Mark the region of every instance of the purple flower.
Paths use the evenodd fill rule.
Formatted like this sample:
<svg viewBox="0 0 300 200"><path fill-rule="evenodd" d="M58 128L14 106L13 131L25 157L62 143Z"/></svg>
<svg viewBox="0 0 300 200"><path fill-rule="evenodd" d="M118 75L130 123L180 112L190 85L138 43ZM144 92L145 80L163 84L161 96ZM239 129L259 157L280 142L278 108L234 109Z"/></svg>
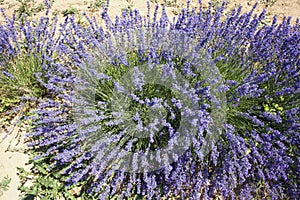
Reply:
<svg viewBox="0 0 300 200"><path fill-rule="evenodd" d="M33 121L33 127L28 136L31 140L29 146L42 151L36 158L38 160L46 157L53 173L61 170L67 185L86 184L84 189L96 198L109 198L115 196L122 198L133 198L137 196L150 199L169 198L180 198L209 199L221 194L223 199L264 198L263 193L275 199L292 198L298 194L299 158L300 135L299 98L300 83L299 70L299 21L293 26L287 18L278 24L275 17L272 25L259 26L265 15L265 11L259 16L250 13L241 14L241 8L235 9L223 20L224 3L219 9L213 10L212 3L207 11L202 8L200 12L188 9L183 10L174 22L169 21L164 9L159 20L157 6L152 20L149 15L146 20L136 11L125 12L113 22L107 15L107 7L101 15L106 24L104 28L86 16L89 25L83 26L76 23L73 17L66 18L64 23L49 28L50 20L42 17L37 26L28 21L20 25L13 20L6 18L7 23L0 26L0 50L2 54L12 58L26 49L26 53L41 54L43 72L37 74L38 81L47 88L49 95L39 102ZM216 93L227 97L225 108L214 111L215 106L224 103L216 100ZM221 124L220 138L215 139L212 133L218 120ZM169 153L163 150L175 149L181 144L187 144L184 151ZM160 168L147 171L138 171L141 167L149 168L152 164L162 164ZM156 72L149 78L140 66L147 66L147 70ZM1 67L9 60L0 56ZM212 66L216 66L221 75L217 75ZM226 112L226 118L223 122L220 116ZM182 85L180 79L181 75L186 80ZM214 141L212 146L208 140L209 136ZM132 76L125 75L132 70ZM180 137L183 133L190 137ZM207 154L202 148L207 146ZM189 125L182 128L182 124ZM197 64L200 58L201 64Z"/></svg>

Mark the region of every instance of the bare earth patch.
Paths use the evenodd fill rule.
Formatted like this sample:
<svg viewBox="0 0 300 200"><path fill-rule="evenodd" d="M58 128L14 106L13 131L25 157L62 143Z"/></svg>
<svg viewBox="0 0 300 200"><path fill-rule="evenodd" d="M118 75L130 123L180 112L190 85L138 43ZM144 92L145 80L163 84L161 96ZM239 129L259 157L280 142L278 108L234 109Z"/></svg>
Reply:
<svg viewBox="0 0 300 200"><path fill-rule="evenodd" d="M227 8L227 12L231 9L240 5L243 6L242 12L249 11L255 2L259 3L256 13L260 12L265 8L267 11L267 19L271 19L275 15L277 15L279 20L282 20L284 16L290 16L294 19L291 21L295 22L296 18L299 18L300 0L227 0L228 4ZM50 16L57 15L60 21L64 19L63 12L72 9L78 14L85 12L90 15L98 16L102 12L101 5L97 4L95 6L95 0L56 0L53 2ZM113 17L120 14L122 10L129 8L138 9L143 17L147 15L147 0L110 0L108 9L111 17ZM153 12L156 4L161 5L165 4L167 13L170 19L180 12L181 8L186 7L186 0L149 0L151 11ZM2 0L2 4L0 0L0 8L4 8L7 15L10 16L19 9L21 4L15 0ZM34 9L29 9L33 18L37 18L43 15L45 11L41 6L45 0L34 0L28 5ZM191 0L191 8L198 8L198 0ZM213 5L221 5L222 0L212 0ZM208 7L208 3L211 0L202 0L203 7ZM105 0L99 1L96 2L103 2L103 5L106 5Z"/></svg>
<svg viewBox="0 0 300 200"><path fill-rule="evenodd" d="M6 126L2 125L0 128L0 182L5 178L3 177L7 177L11 180L8 186L8 191L0 191L0 200L15 200L19 199L20 192L17 189L20 184L20 180L17 174L17 167L22 167L27 170L30 170L30 165L27 165L29 157L25 152L26 146L24 140L24 134L26 131L24 127L11 124ZM19 117L18 115L10 122L14 123Z"/></svg>

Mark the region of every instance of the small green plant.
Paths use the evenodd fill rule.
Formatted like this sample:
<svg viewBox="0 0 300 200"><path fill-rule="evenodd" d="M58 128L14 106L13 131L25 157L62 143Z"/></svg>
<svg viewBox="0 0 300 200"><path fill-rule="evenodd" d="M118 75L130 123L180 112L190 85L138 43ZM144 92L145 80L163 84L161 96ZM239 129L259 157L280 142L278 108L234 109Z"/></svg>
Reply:
<svg viewBox="0 0 300 200"><path fill-rule="evenodd" d="M173 7L171 12L175 15L179 15L177 14L181 13L182 9L184 6L183 4L179 4L175 7Z"/></svg>
<svg viewBox="0 0 300 200"><path fill-rule="evenodd" d="M53 165L53 161L48 158L39 159L37 160L32 158L39 155L43 151L46 149L29 149L27 153L31 156L31 158L28 164L31 164L33 167L29 170L27 170L22 167L17 167L17 174L20 179L20 184L18 188L21 192L21 199L33 199L35 198L47 200L50 199L56 200L57 199L76 200L79 196L81 200L94 200L98 199L92 195L84 193L82 189L89 186L91 184L91 180L89 180L78 183L74 186L66 186L66 180L70 175L61 173L65 168L61 168L61 171L57 171L54 173L50 172Z"/></svg>
<svg viewBox="0 0 300 200"><path fill-rule="evenodd" d="M43 11L45 8L45 3L39 3L36 7L32 8L32 11L36 13Z"/></svg>
<svg viewBox="0 0 300 200"><path fill-rule="evenodd" d="M176 7L177 5L177 0L165 0L165 6L170 7Z"/></svg>
<svg viewBox="0 0 300 200"><path fill-rule="evenodd" d="M213 10L216 10L222 6L223 2L222 0L212 0L211 2ZM226 5L230 4L230 0L226 1L225 9L226 7ZM234 8L237 8L239 6L234 6Z"/></svg>
<svg viewBox="0 0 300 200"><path fill-rule="evenodd" d="M66 188L63 182L59 173L54 174L50 174L46 169L50 166L46 163L36 162L34 161L35 168L35 172L29 172L22 168L17 168L19 177L21 181L21 185L17 188L21 191L23 200L24 199L29 196L36 197L43 199L67 199L74 200L76 199L70 191L71 189ZM25 186L28 180L33 183L29 186Z"/></svg>
<svg viewBox="0 0 300 200"><path fill-rule="evenodd" d="M23 17L21 16L30 16L28 17L35 15L35 14L44 10L45 10L46 7L45 2L40 3L37 5L36 6L36 2L31 0L17 0L17 1L19 4L19 6L15 12L16 12L16 16L18 20L19 19ZM52 2L51 0L50 2ZM0 3L1 5L1 1Z"/></svg>
<svg viewBox="0 0 300 200"><path fill-rule="evenodd" d="M99 8L105 5L106 1L104 0L95 0L93 4L96 8Z"/></svg>
<svg viewBox="0 0 300 200"><path fill-rule="evenodd" d="M180 9L172 9L172 13L175 15L178 15L180 13Z"/></svg>
<svg viewBox="0 0 300 200"><path fill-rule="evenodd" d="M6 176L1 180L0 185L0 197L3 195L3 191L7 191L9 189L9 185L11 181L11 180L12 179L7 176Z"/></svg>
<svg viewBox="0 0 300 200"><path fill-rule="evenodd" d="M85 17L82 16L84 15L78 15L76 18L76 23L80 24L82 26L87 26L88 24L88 23Z"/></svg>
<svg viewBox="0 0 300 200"><path fill-rule="evenodd" d="M73 7L69 7L69 8L62 11L61 13L62 13L64 17L68 15L72 15L80 13L79 12L79 10L77 8Z"/></svg>
<svg viewBox="0 0 300 200"><path fill-rule="evenodd" d="M275 4L277 0L261 0L259 1L267 7L270 7L274 5Z"/></svg>
<svg viewBox="0 0 300 200"><path fill-rule="evenodd" d="M93 2L92 0L89 4L88 8L92 10L93 11L94 11L98 10L104 6L105 6L106 2L106 0L94 0ZM88 2L84 2L87 4L88 4Z"/></svg>
<svg viewBox="0 0 300 200"><path fill-rule="evenodd" d="M52 14L53 16L57 16L59 14L59 10L58 9L54 9L56 10L53 10Z"/></svg>
<svg viewBox="0 0 300 200"><path fill-rule="evenodd" d="M19 6L17 10L16 11L16 15L17 19L20 19L23 15L28 16L32 16L32 9L31 9L33 6L34 2L30 0L17 0L17 3L18 1L20 5Z"/></svg>

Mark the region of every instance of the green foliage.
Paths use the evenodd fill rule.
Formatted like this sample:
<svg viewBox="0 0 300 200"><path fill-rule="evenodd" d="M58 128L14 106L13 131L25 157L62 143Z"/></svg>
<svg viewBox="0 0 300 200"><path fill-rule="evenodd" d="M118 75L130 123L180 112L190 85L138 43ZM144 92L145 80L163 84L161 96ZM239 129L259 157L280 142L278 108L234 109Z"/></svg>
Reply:
<svg viewBox="0 0 300 200"><path fill-rule="evenodd" d="M222 6L223 1L221 0L212 0L211 2L212 6L214 9L215 10L220 7ZM229 3L228 0L227 3Z"/></svg>
<svg viewBox="0 0 300 200"><path fill-rule="evenodd" d="M169 7L173 7L177 6L177 0L165 0L165 6Z"/></svg>
<svg viewBox="0 0 300 200"><path fill-rule="evenodd" d="M107 75L112 77L112 79L107 81L102 80L99 84L96 89L95 98L96 102L103 101L108 103L108 108L112 107L111 103L112 103L111 99L115 97L113 95L114 87L113 80L119 81L124 78L123 75L130 71L135 66L143 65L144 63L140 61L140 59L137 52L130 52L127 56L128 66L121 65L117 66L111 65L107 65L105 69L103 69L103 73ZM148 83L143 86L141 91L137 90L133 93L141 99L161 98L170 105L172 106L171 99L177 97L176 92L169 89L164 86L157 84L154 79L152 82ZM142 105L132 100L129 102L125 102L128 106L128 112L130 112L132 116L137 112L140 111L140 118L143 122L143 126L147 126L152 120L151 118L153 110L148 107L150 106ZM170 136L168 131L165 126L161 131L156 133L153 138L154 142L149 147L153 150L160 148L165 147ZM172 124L173 127L179 127L181 118L180 111L174 105L171 109L175 111L175 119L172 118L170 113L165 113L161 109L160 111L156 110L155 112L160 112L161 116L164 116L168 122ZM150 138L139 138L133 145L133 150L141 149L145 150L150 144ZM104 119L101 123L102 131L113 134L121 132L118 126L110 126L106 125L106 121ZM134 137L135 134L141 134L137 133L134 127L128 127L128 131L130 132L131 136L122 140L122 145L125 147L131 137ZM120 105L124 103L124 99L117 99L119 98L113 100L114 105L121 103ZM110 109L104 108L98 108L109 116L111 111ZM91 144L95 141L97 141L97 135L89 138ZM183 68L183 63L178 61L177 64ZM161 60L161 63L166 62L165 60Z"/></svg>
<svg viewBox="0 0 300 200"><path fill-rule="evenodd" d="M88 26L88 23L85 17L82 16L84 15L76 15L78 16L74 18L76 18L76 23L81 25L82 26Z"/></svg>
<svg viewBox="0 0 300 200"><path fill-rule="evenodd" d="M158 3L158 0L150 0L151 3Z"/></svg>
<svg viewBox="0 0 300 200"><path fill-rule="evenodd" d="M3 191L7 191L9 189L9 185L11 181L11 180L12 179L7 176L6 176L1 180L0 185L0 198L2 196L3 192Z"/></svg>
<svg viewBox="0 0 300 200"><path fill-rule="evenodd" d="M16 12L17 13L16 17L18 18L16 19L20 19L23 15L29 16L32 16L32 12L31 8L33 5L32 6L33 2L30 0L17 0L20 4Z"/></svg>
<svg viewBox="0 0 300 200"><path fill-rule="evenodd" d="M37 197L42 200L55 199L60 199L62 198L71 200L76 199L70 192L70 189L66 187L61 179L61 175L58 173L48 173L48 166L47 162L34 161L34 172L29 172L22 168L18 168L18 174L21 180L21 184L18 188L21 192L24 199L27 196L32 196ZM30 186L24 186L28 180L31 182Z"/></svg>
<svg viewBox="0 0 300 200"><path fill-rule="evenodd" d="M19 6L15 12L16 12L16 15L17 19L21 19L23 15L24 16L32 16L39 12L43 11L46 7L45 2L40 3L37 5L36 6L36 2L31 0L17 0L18 3L19 1Z"/></svg>
<svg viewBox="0 0 300 200"><path fill-rule="evenodd" d="M20 101L20 97L24 96L35 97L39 98L46 94L46 90L38 81L36 77L36 73L42 72L41 63L41 58L36 55L23 55L25 56L20 56L13 60L8 63L4 70L8 73L12 75L12 77L9 77L2 73L0 75L0 92L1 96L0 107L0 115L17 105Z"/></svg>
<svg viewBox="0 0 300 200"><path fill-rule="evenodd" d="M32 8L32 11L36 13L40 12L44 10L46 8L45 3L39 3L37 6Z"/></svg>
<svg viewBox="0 0 300 200"><path fill-rule="evenodd" d="M53 200L60 199L73 200L78 199L79 196L81 200L96 200L95 196L81 192L83 187L89 187L91 183L91 179L76 184L75 186L70 187L65 184L66 179L72 175L70 174L64 174L60 173L66 168L63 168L59 171L51 171L53 160L50 158L42 158L40 159L31 159L28 163L32 165L32 168L28 171L23 168L19 167L17 168L19 177L21 182L20 186L18 188L21 192L21 199L26 199L27 196L35 197L42 200L46 200L53 199ZM38 150L36 149L31 149L28 153L32 157L39 155L39 152L47 150L43 149Z"/></svg>
<svg viewBox="0 0 300 200"><path fill-rule="evenodd" d="M274 5L275 4L277 0L261 0L259 1L267 7L270 7Z"/></svg>
<svg viewBox="0 0 300 200"><path fill-rule="evenodd" d="M33 2L29 0L17 0L20 4L17 10L16 11L16 15L17 19L21 19L21 17L24 21L23 17L32 16L32 14L33 14L31 9L33 6Z"/></svg>
<svg viewBox="0 0 300 200"><path fill-rule="evenodd" d="M64 10L61 12L63 15L64 16L78 14L79 12L79 10L77 8L73 7L69 7L69 8Z"/></svg>
<svg viewBox="0 0 300 200"><path fill-rule="evenodd" d="M57 9L56 9L52 11L52 15L55 16L57 16L59 14L59 10Z"/></svg>
<svg viewBox="0 0 300 200"><path fill-rule="evenodd" d="M1 97L0 112L1 113L5 113L3 112L7 111L15 105L17 105L21 102L19 101L21 100L13 98Z"/></svg>
<svg viewBox="0 0 300 200"><path fill-rule="evenodd" d="M106 0L94 0L91 2L90 3L88 7L90 9L93 11L94 11L98 10L104 6L105 6L106 2Z"/></svg>

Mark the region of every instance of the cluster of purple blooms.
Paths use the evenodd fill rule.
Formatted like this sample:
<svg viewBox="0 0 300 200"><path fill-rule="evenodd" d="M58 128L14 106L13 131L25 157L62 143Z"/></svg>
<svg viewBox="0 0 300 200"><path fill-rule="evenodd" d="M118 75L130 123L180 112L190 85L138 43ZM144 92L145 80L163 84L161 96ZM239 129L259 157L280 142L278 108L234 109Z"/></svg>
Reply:
<svg viewBox="0 0 300 200"><path fill-rule="evenodd" d="M297 199L300 195L300 66L300 22L291 25L291 18L285 18L278 23L275 16L271 25L263 25L265 11L258 15L252 13L256 6L248 13L241 14L241 6L224 17L223 12L225 4L215 10L211 6L204 11L200 5L200 11L184 9L177 18L169 20L164 10L161 17L157 17L158 5L155 10L154 18L141 16L137 10L125 11L113 21L109 18L106 10L101 14L106 26L99 25L96 19L87 18L88 22L87 26L76 23L74 17L67 17L63 23L57 26L56 21L51 22L46 16L36 23L28 21L22 24L13 19L6 18L7 23L0 26L0 53L0 64L5 74L5 63L22 53L39 54L43 59L43 74L36 74L40 82L48 90L49 96L40 102L34 116L32 132L28 134L31 141L27 144L40 154L34 159L45 159L53 173L64 174L66 185L72 187L80 185L82 191L101 199L116 197L122 199L129 197L143 197L149 199L173 198L186 199L209 199L221 196L225 199L242 199L261 198L282 199L286 198ZM113 168L109 152L102 157L97 154L103 146L122 141L126 134L126 128L118 128L119 122L113 119L108 100L104 98L97 100L97 105L87 105L83 110L84 120L74 120L74 104L78 105L84 101L82 97L92 91L82 91L80 96L73 95L74 87L80 85L87 77L77 75L79 69L92 63L102 63L102 59L107 60L107 65L121 71L139 64L164 64L168 67L165 73L170 74L174 71L180 71L189 81L191 89L182 90L197 105L197 119L191 123L197 130L196 134L191 136L192 143L175 161L153 171L137 172L128 172ZM159 49L163 40L160 30L177 32L184 38L191 38L196 42L194 52L205 52L215 64L223 78L219 92L226 92L226 119L222 125L222 133L209 153L205 155L200 153L201 146L205 143L205 135L209 133L208 126L210 119L212 98L207 82L216 80L206 80L198 72L194 65L184 60L177 62L178 55ZM178 127L173 119L177 117L176 113L172 116L172 111L180 110L182 116L189 114L188 108L173 96L169 102L170 119L164 123L168 137L164 137L170 139ZM109 86L111 80L115 80L113 87L117 87L120 76L96 68L93 75ZM143 104L169 107L160 102L163 98L146 98L132 95L132 101ZM132 150L137 139L129 136L124 149ZM154 138L143 148L135 151L146 151L153 148ZM143 90L142 83L135 78L131 85L136 85L138 90ZM146 43L149 39L144 31L151 30L151 43ZM136 169L135 162L137 154L133 153L132 169ZM184 45L180 36L172 42ZM130 117L139 122L139 112ZM93 57L95 52L100 52L98 60ZM105 97L112 94L108 91L103 90ZM122 49L115 40L124 45ZM138 72L141 78L144 73ZM132 55L136 56L133 63Z"/></svg>

